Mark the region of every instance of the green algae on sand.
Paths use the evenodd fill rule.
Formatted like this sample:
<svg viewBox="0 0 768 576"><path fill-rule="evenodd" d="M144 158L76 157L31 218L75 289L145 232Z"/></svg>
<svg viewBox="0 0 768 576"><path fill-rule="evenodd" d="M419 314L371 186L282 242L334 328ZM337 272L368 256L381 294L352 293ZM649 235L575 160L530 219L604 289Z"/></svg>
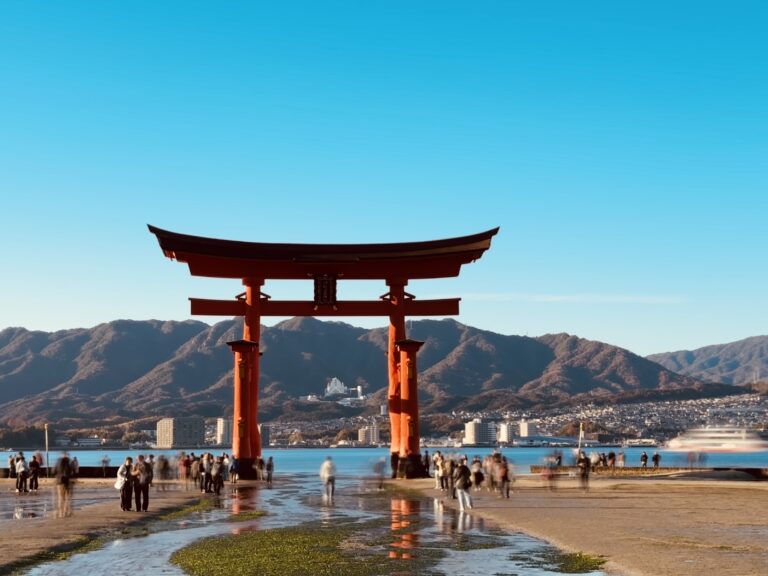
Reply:
<svg viewBox="0 0 768 576"><path fill-rule="evenodd" d="M382 521L342 522L329 526L316 522L296 526L203 539L174 553L170 560L189 574L200 576L243 576L247 575L280 576L304 576L308 574L319 576L373 576L403 572L405 559L390 557L388 545L391 541L387 533L387 523ZM407 561L409 573L428 573L428 568L443 555L439 550L421 550Z"/></svg>

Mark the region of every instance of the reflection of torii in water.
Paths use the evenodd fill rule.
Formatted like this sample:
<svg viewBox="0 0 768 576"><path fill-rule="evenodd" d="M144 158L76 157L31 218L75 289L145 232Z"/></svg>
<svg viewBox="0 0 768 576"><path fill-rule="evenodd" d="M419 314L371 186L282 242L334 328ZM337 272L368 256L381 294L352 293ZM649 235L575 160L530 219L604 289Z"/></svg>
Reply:
<svg viewBox="0 0 768 576"><path fill-rule="evenodd" d="M261 441L258 429L258 402L260 321L263 316L385 316L389 318L388 343L388 401L391 437L391 451L399 476L412 477L422 475L418 418L416 354L423 343L407 339L405 316L451 316L459 313L459 298L427 300L418 300L404 289L410 280L457 277L463 265L478 260L489 247L499 228L469 236L422 242L379 244L290 244L242 242L180 234L149 226L167 257L187 264L193 276L240 279L246 291L231 300L190 299L193 315L244 316L243 339L228 343L235 355L233 437L232 450L241 471L250 471L253 463L261 454ZM377 300L365 301L337 301L336 282L340 280L383 280L389 290ZM311 280L314 285L314 299L301 301L275 301L261 290L266 281L271 280Z"/></svg>

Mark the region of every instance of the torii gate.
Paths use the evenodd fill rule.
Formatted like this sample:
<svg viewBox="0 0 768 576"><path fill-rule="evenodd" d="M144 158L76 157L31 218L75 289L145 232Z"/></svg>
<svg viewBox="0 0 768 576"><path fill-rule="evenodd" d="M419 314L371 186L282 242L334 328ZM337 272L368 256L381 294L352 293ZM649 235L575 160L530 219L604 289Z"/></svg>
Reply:
<svg viewBox="0 0 768 576"><path fill-rule="evenodd" d="M416 355L423 342L406 339L405 316L446 316L459 314L459 298L428 300L418 300L404 290L409 280L458 277L462 265L478 260L489 247L498 227L476 235L423 242L379 244L306 244L256 243L209 238L175 233L148 225L149 231L156 236L165 256L187 264L192 275L209 277L241 279L246 291L231 300L190 299L193 315L244 316L243 339L227 343L233 350L235 361L234 380L233 455L239 462L242 477L248 477L255 460L261 455L261 441L258 428L258 403L260 319L264 316L389 316L388 362L388 405L391 430L391 456L399 476L412 477L421 475L417 387ZM268 279L281 280L313 280L315 297L309 301L276 301L260 290ZM384 280L389 290L376 301L338 301L336 286L338 280Z"/></svg>

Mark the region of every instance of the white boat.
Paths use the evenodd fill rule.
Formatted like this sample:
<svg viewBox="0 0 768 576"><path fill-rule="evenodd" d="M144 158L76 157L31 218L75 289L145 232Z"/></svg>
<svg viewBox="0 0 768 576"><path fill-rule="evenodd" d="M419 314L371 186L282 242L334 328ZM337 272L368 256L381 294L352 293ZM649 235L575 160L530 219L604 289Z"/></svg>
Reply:
<svg viewBox="0 0 768 576"><path fill-rule="evenodd" d="M668 442L666 448L671 451L704 452L750 452L768 450L768 440L760 436L756 431L745 428L731 427L709 427L689 430Z"/></svg>

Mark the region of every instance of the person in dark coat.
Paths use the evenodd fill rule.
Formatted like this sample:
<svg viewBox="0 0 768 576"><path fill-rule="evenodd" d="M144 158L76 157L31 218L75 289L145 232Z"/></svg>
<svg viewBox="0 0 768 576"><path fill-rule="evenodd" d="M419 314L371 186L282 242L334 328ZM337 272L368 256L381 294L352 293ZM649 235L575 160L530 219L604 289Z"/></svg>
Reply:
<svg viewBox="0 0 768 576"><path fill-rule="evenodd" d="M144 455L139 455L137 461L132 470L132 474L134 481L134 491L136 510L145 512L148 510L149 494L149 488L152 481L153 472L151 466L145 460Z"/></svg>

